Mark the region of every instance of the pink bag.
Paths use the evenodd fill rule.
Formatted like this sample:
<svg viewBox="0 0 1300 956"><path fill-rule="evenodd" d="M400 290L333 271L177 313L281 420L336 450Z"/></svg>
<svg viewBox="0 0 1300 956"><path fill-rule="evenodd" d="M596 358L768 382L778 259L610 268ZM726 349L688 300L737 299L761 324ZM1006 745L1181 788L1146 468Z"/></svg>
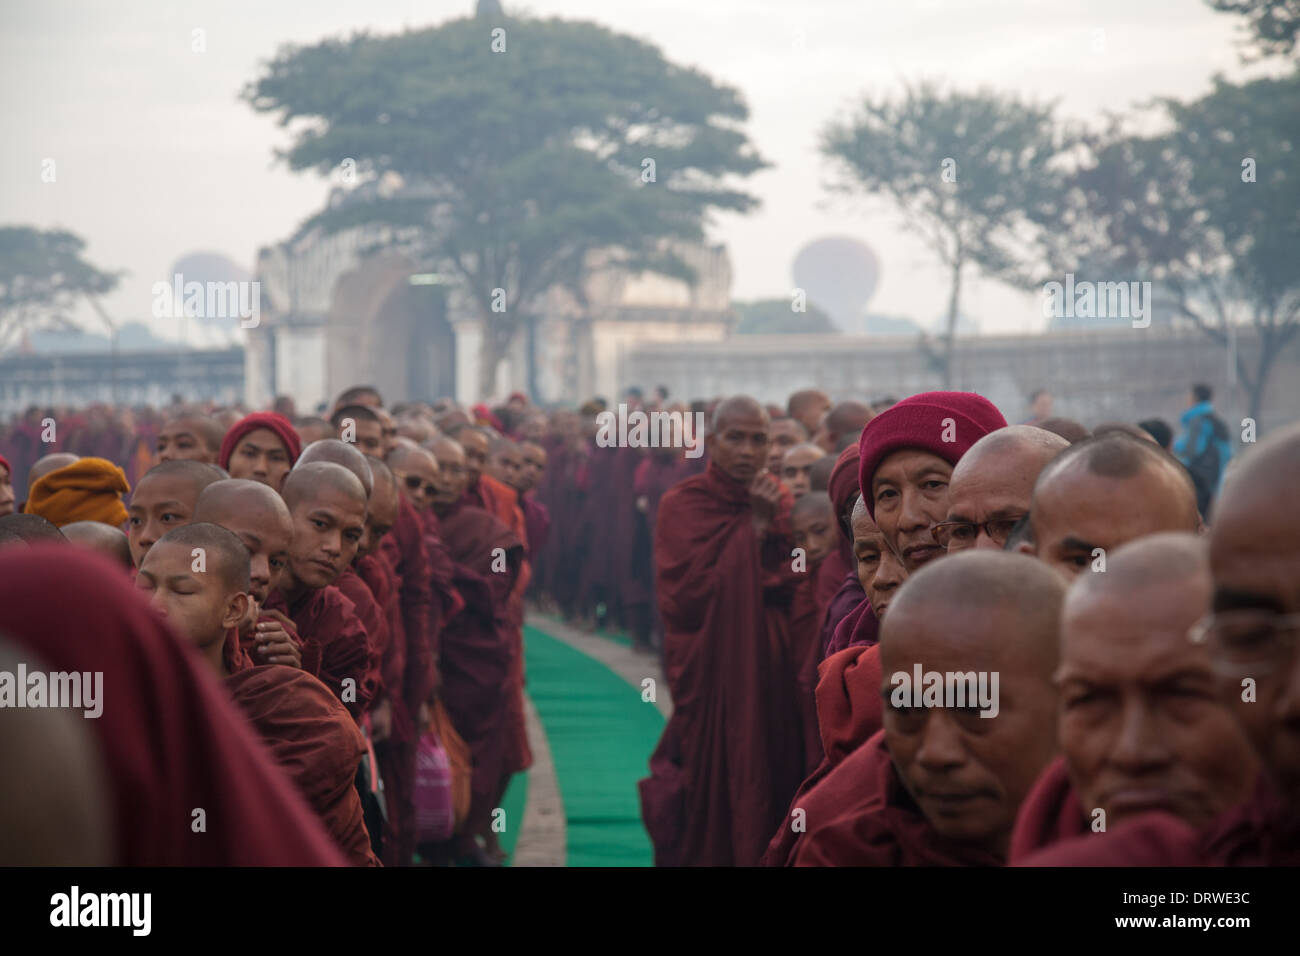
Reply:
<svg viewBox="0 0 1300 956"><path fill-rule="evenodd" d="M452 837L454 830L451 763L445 750L431 731L419 739L417 746L413 798L416 843L445 841Z"/></svg>

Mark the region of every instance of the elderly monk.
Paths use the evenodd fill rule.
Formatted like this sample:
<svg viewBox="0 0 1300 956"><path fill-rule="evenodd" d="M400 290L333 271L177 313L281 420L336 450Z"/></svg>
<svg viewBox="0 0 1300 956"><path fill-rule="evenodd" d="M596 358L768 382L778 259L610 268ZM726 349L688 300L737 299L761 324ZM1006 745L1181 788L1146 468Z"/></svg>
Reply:
<svg viewBox="0 0 1300 956"><path fill-rule="evenodd" d="M1006 860L1017 810L1056 749L1056 701L1052 678L1058 662L1058 621L1065 588L1061 578L1024 556L997 552L976 552L954 556L910 577L892 603L881 632L882 696L885 700L884 727L833 772L854 777L859 787L830 820L820 806L807 811L808 832L796 852L795 865L998 865Z"/></svg>
<svg viewBox="0 0 1300 956"><path fill-rule="evenodd" d="M949 484L947 517L934 528L935 539L950 553L969 548L1003 550L1012 529L1029 512L1035 481L1049 462L1070 445L1063 437L1033 426L1013 425L993 431L976 442L961 458L953 470Z"/></svg>
<svg viewBox="0 0 1300 956"><path fill-rule="evenodd" d="M792 447L783 456L778 474L796 501L811 491L811 473L813 464L826 457L826 453L817 445L810 443L803 443Z"/></svg>
<svg viewBox="0 0 1300 956"><path fill-rule="evenodd" d="M1071 577L1086 570L1105 571L1106 553L1135 538L1163 531L1197 532L1201 527L1193 482L1182 465L1152 442L1136 440L1120 432L1076 443L1053 459L1037 478L1032 498L1030 518L1031 541L1019 547L1036 555L1061 573Z"/></svg>
<svg viewBox="0 0 1300 956"><path fill-rule="evenodd" d="M155 466L139 479L128 509L128 541L132 558L137 569L155 541L168 531L191 522L201 492L210 485L223 479L221 472L214 466L187 459L174 459Z"/></svg>
<svg viewBox="0 0 1300 956"><path fill-rule="evenodd" d="M1208 648L1189 641L1188 633L1209 607L1212 585L1204 542L1189 534L1171 533L1149 536L1118 548L1104 573L1080 575L1069 590L1062 619L1058 733L1062 756L1051 764L1022 807L1012 847L1012 860L1069 838L1102 831L1151 810L1167 812L1198 828L1251 795L1258 764L1230 708L1220 700Z"/></svg>
<svg viewBox="0 0 1300 956"><path fill-rule="evenodd" d="M294 781L349 862L355 865L380 865L370 849L359 797L353 784L364 746L360 733L346 711L321 682L297 669L277 666L255 667L245 660L233 668L225 653L228 640L248 613L251 604L248 553L234 533L211 523L197 522L168 532L151 548L135 582L179 636L195 644L215 675L223 679L232 696L279 764ZM204 558L204 567L196 572L192 555L198 550Z"/></svg>
<svg viewBox="0 0 1300 956"><path fill-rule="evenodd" d="M768 470L774 474L780 474L782 460L786 452L793 447L809 441L809 433L799 421L793 418L772 418L770 429L769 450L767 464Z"/></svg>
<svg viewBox="0 0 1300 956"><path fill-rule="evenodd" d="M282 494L292 520L293 534L289 555L278 590L272 593L267 604L291 618L303 643L303 669L319 677L357 718L367 710L375 689L369 677L373 670L368 636L352 602L334 584L351 563L364 530L367 497L359 479L341 466L326 462L314 462L293 470L285 480Z"/></svg>
<svg viewBox="0 0 1300 956"><path fill-rule="evenodd" d="M40 515L60 527L81 520L97 521L119 527L126 519L126 510L121 497L131 490L122 469L104 458L82 458L47 473L31 484L24 510L28 513ZM37 466L33 466L32 474L38 472Z"/></svg>
<svg viewBox="0 0 1300 956"><path fill-rule="evenodd" d="M488 863L496 842L491 820L512 770L516 714L522 706L515 662L519 649L507 603L523 564L523 545L505 524L483 509L470 504L465 492L468 471L463 450L449 437L434 440L434 452L439 461L432 506L438 528L453 561L453 583L465 606L444 626L440 643L441 695L453 725L471 750L474 764L470 813L461 832L460 853L479 863ZM475 839L482 838L486 846L478 847Z"/></svg>
<svg viewBox="0 0 1300 956"><path fill-rule="evenodd" d="M665 671L675 708L651 761L651 776L641 782L642 811L659 865L755 865L802 775L798 707L788 675L781 672L786 654L790 594L797 580L791 567L789 525L790 495L765 468L768 439L768 415L754 399L739 396L718 403L708 437L709 463L705 472L678 483L662 499L654 542L657 592L665 630Z"/></svg>
<svg viewBox="0 0 1300 956"><path fill-rule="evenodd" d="M240 625L238 638L226 651L233 661L242 653L254 664L279 664L297 667L302 665L302 643L295 626L283 613L266 608L269 597L279 585L283 570L287 567L293 527L289 512L281 497L264 484L246 479L225 479L207 485L199 495L191 517L193 521L215 524L235 534L250 554L250 593L253 611Z"/></svg>
<svg viewBox="0 0 1300 956"><path fill-rule="evenodd" d="M815 435L819 430L822 419L831 407L830 399L824 392L814 389L797 391L790 395L787 404L787 415L802 425L808 435Z"/></svg>
<svg viewBox="0 0 1300 956"><path fill-rule="evenodd" d="M127 536L121 529L96 521L79 521L65 526L60 530L65 538L74 544L94 550L107 557L129 572L135 567Z"/></svg>
<svg viewBox="0 0 1300 956"><path fill-rule="evenodd" d="M863 428L874 416L871 408L860 402L849 400L838 404L825 414L813 441L829 455L837 455L845 448L858 442Z"/></svg>
<svg viewBox="0 0 1300 956"><path fill-rule="evenodd" d="M219 460L224 431L219 423L204 415L186 414L166 421L161 427L155 443L155 451L160 462L178 459L187 459L215 465Z"/></svg>
<svg viewBox="0 0 1300 956"><path fill-rule="evenodd" d="M279 492L301 449L301 443L297 433L289 421L275 412L252 413L232 425L225 435L221 447L219 463L231 477L259 481Z"/></svg>

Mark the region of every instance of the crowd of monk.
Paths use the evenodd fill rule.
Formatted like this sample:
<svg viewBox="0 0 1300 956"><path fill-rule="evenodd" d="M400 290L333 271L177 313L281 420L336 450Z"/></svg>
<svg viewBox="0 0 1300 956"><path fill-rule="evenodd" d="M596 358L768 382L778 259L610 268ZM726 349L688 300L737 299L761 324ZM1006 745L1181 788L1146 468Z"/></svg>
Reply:
<svg viewBox="0 0 1300 956"><path fill-rule="evenodd" d="M499 864L499 810L511 776L531 766L524 705L523 626L526 606L560 615L580 628L626 629L638 650L659 655L674 707L639 790L657 865L1253 865L1300 863L1300 503L1300 425L1282 429L1235 459L1208 514L1185 467L1141 428L1115 423L1090 431L1063 418L1011 426L993 404L973 393L929 392L870 405L802 390L778 408L741 397L674 407L660 394L647 407L699 413L707 424L704 457L676 448L603 447L594 439L601 403L545 412L518 394L497 408L403 402L387 408L377 389L362 385L343 392L325 415L297 417L286 400L270 413L174 407L100 456L50 446L41 413L22 421L0 453L0 668L104 673L104 717L88 722L56 710L6 710L0 748L21 787L0 785L9 864ZM432 729L465 745L469 797L452 839L420 842L413 803L417 745Z"/></svg>

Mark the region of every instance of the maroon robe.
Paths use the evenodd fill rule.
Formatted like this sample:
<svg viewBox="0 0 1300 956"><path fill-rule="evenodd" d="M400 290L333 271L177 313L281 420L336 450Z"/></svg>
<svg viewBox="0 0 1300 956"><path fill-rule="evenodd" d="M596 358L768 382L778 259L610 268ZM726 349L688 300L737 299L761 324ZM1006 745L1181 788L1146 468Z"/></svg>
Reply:
<svg viewBox="0 0 1300 956"><path fill-rule="evenodd" d="M1002 861L984 848L949 840L936 832L910 797L895 770L881 730L844 761L835 773L850 771L856 787L841 791L845 800L836 816L824 824L808 811L808 831L795 851L794 866L1000 866Z"/></svg>
<svg viewBox="0 0 1300 956"><path fill-rule="evenodd" d="M356 567L352 565L339 577L335 585L356 607L356 613L366 631L369 642L369 669L366 676L366 684L369 690L368 698L373 702L383 693L382 659L388 638L387 616L378 603L372 590L358 573Z"/></svg>
<svg viewBox="0 0 1300 956"><path fill-rule="evenodd" d="M322 682L298 669L280 665L264 665L243 670L228 676L224 684L261 739L313 809L350 864L362 866L380 866L370 847L370 838L364 823L362 804L355 786L356 772L366 748L360 730L347 711Z"/></svg>
<svg viewBox="0 0 1300 956"><path fill-rule="evenodd" d="M1012 837L1008 860L1013 863L1049 846L1092 832L1089 820L1070 782L1064 758L1057 755L1042 773L1020 807Z"/></svg>
<svg viewBox="0 0 1300 956"><path fill-rule="evenodd" d="M268 608L282 612L293 621L302 642L302 670L318 678L330 688L357 720L368 708L375 688L366 681L372 670L370 641L352 602L334 585L320 589L308 590L290 606L280 591L273 591L265 604ZM345 689L343 681L348 679L355 681L355 701L344 700Z"/></svg>
<svg viewBox="0 0 1300 956"><path fill-rule="evenodd" d="M863 646L876 646L879 638L879 623L868 601L864 599L845 616L836 627L830 643L826 651L827 659L837 653L850 647Z"/></svg>
<svg viewBox="0 0 1300 956"><path fill-rule="evenodd" d="M663 497L655 539L656 584L665 631L665 671L675 710L651 759L651 776L640 783L643 817L654 846L656 865L756 865L802 775L798 709L789 672L782 672L794 575L791 569L788 492L761 546L754 528L748 488L711 465L703 474L682 481Z"/></svg>

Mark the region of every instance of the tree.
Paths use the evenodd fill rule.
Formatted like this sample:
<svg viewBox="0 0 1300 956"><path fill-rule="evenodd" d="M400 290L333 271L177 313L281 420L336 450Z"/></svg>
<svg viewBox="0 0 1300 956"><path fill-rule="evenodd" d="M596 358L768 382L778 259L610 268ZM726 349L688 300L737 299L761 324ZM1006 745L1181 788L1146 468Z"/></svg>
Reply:
<svg viewBox="0 0 1300 956"><path fill-rule="evenodd" d="M366 226L382 245L401 248L429 266L455 275L485 323L481 389L490 395L499 362L521 328L530 322L546 289L563 286L583 301L583 282L598 251L601 263L692 280L693 272L672 250L671 242L700 240L710 210L749 211L757 201L729 183L764 166L738 125L748 117L740 94L694 70L668 63L654 46L589 23L496 16L488 3L478 16L392 36L359 35L281 51L243 95L255 110L278 114L281 125L296 124L293 145L283 154L291 169L354 174L357 183L376 186L374 199L325 209L303 226L331 231Z"/></svg>
<svg viewBox="0 0 1300 956"><path fill-rule="evenodd" d="M1246 29L1250 35L1259 57L1292 55L1296 51L1297 35L1300 31L1300 0L1208 0L1211 7L1218 11L1244 15L1247 19Z"/></svg>
<svg viewBox="0 0 1300 956"><path fill-rule="evenodd" d="M70 313L77 300L84 296L99 310L95 298L116 288L121 274L101 271L81 257L86 242L73 233L57 229L45 231L29 226L0 226L0 345L9 342L23 330L39 323L52 321L66 325L70 324Z"/></svg>
<svg viewBox="0 0 1300 956"><path fill-rule="evenodd" d="M1231 351L1239 379L1249 394L1249 415L1257 421L1273 363L1300 328L1300 183L1294 159L1300 147L1300 73L1283 78L1260 79L1237 87L1216 76L1211 93L1189 104L1167 99L1155 104L1169 128L1164 134L1145 136L1126 133L1122 122L1088 139L1088 157L1068 179L1061 215L1045 233L1059 244L1049 256L1060 264L1087 260L1113 280L1146 279L1153 283L1154 310L1167 309L1176 320L1188 322ZM1258 334L1254 347L1241 347L1235 333L1246 323Z"/></svg>
<svg viewBox="0 0 1300 956"><path fill-rule="evenodd" d="M945 93L925 82L896 99L867 99L849 120L831 123L822 134L821 150L841 175L831 189L850 196L864 191L884 197L901 213L906 227L920 234L949 272L949 301L943 338L931 357L945 388L951 387L954 340L964 272L974 266L990 276L1020 285L1028 282L1026 257L1032 253L1031 232L1061 181L1058 160L1070 143L1053 119L1053 108L991 93Z"/></svg>

